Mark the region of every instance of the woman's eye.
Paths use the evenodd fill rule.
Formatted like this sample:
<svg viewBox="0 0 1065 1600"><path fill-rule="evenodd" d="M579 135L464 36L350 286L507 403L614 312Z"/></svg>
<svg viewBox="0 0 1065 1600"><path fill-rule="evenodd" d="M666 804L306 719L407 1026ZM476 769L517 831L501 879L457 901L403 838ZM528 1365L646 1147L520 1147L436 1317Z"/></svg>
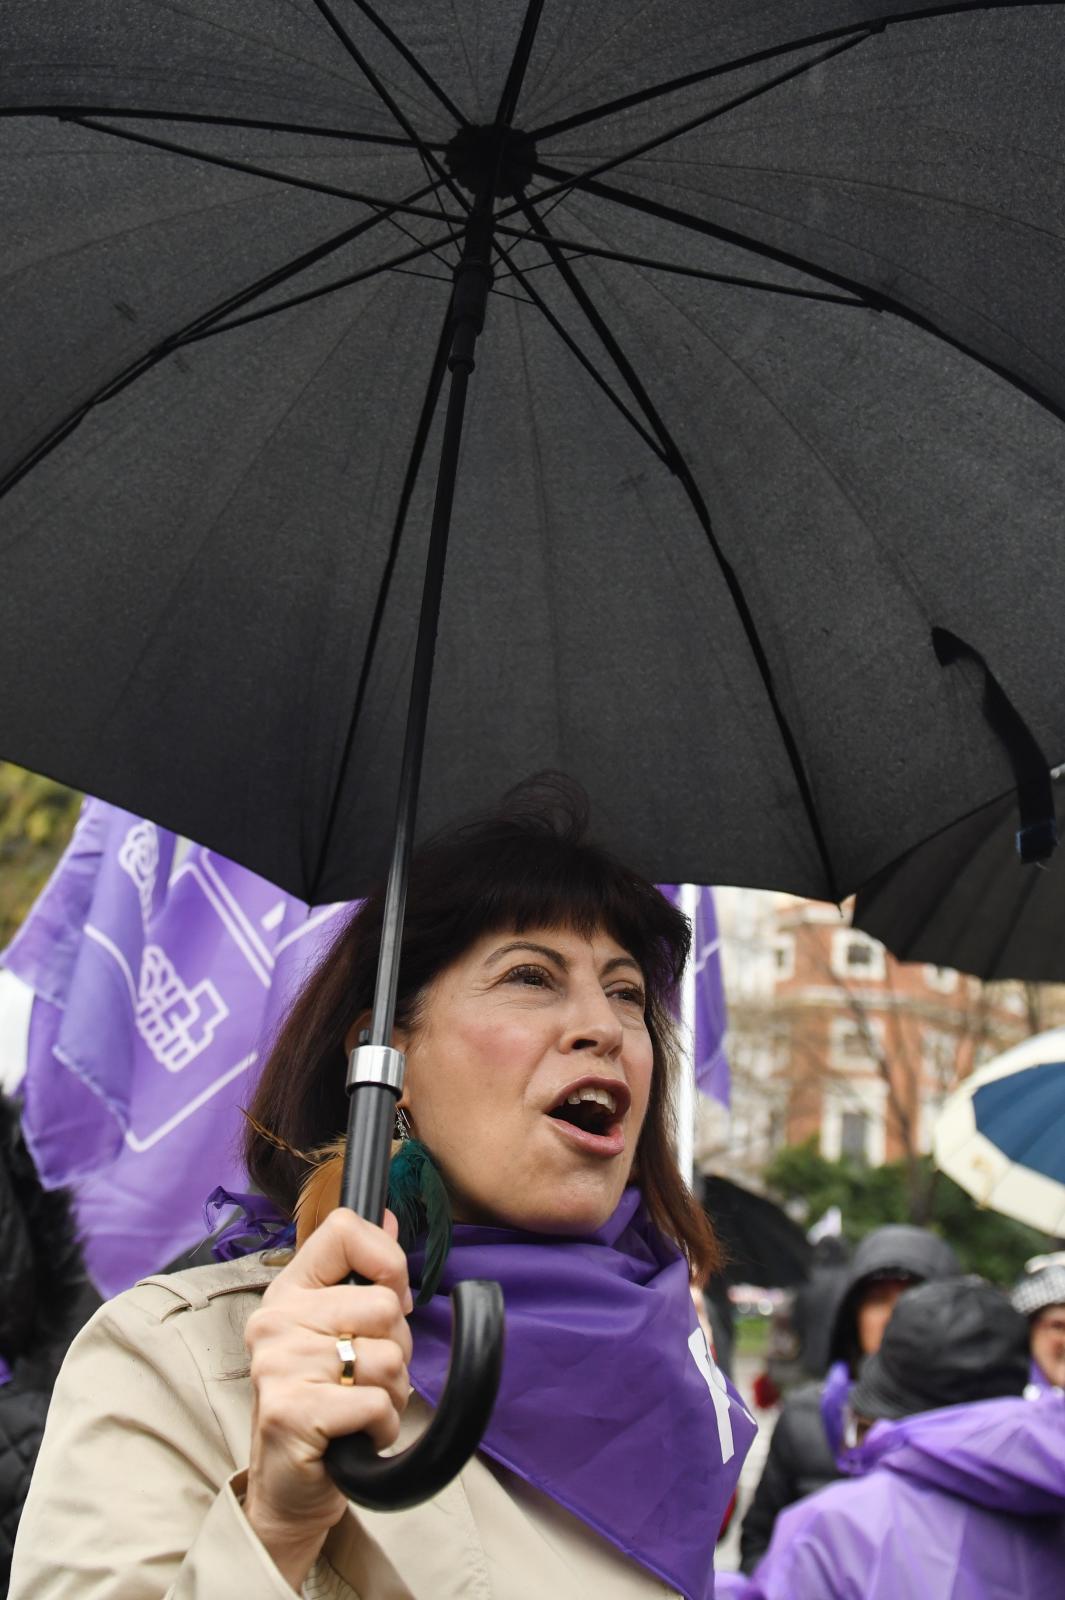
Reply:
<svg viewBox="0 0 1065 1600"><path fill-rule="evenodd" d="M645 996L642 989L632 986L610 991L611 997L639 1007L643 1009L645 1005Z"/></svg>
<svg viewBox="0 0 1065 1600"><path fill-rule="evenodd" d="M539 967L526 965L513 968L506 974L506 981L536 987L547 987L550 983L550 975L543 969Z"/></svg>

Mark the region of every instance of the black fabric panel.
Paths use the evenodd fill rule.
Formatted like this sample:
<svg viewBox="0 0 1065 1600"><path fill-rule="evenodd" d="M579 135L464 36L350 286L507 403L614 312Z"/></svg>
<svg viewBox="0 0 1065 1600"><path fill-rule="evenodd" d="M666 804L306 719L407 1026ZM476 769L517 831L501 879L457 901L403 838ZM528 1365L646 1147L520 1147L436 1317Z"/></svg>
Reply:
<svg viewBox="0 0 1065 1600"><path fill-rule="evenodd" d="M1065 982L1065 895L1062 891L1062 869L1056 856L1046 866L1022 865L1016 850L1017 806L1012 793L967 817L921 845L884 872L857 897L852 921L886 943L901 959L924 961L975 975L987 981L1010 979L1038 982ZM1060 824L1065 787L1060 776L1055 783L1055 798Z"/></svg>

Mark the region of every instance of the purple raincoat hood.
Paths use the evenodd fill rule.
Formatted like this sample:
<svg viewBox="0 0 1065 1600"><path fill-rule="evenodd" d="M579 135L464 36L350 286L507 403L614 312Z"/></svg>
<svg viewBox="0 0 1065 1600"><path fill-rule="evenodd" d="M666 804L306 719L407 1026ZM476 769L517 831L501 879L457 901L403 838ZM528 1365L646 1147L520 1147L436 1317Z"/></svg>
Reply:
<svg viewBox="0 0 1065 1600"><path fill-rule="evenodd" d="M875 1426L860 1447L841 1456L841 1470L854 1477L881 1469L994 1511L1023 1516L1065 1516L1065 1397L1050 1392L1037 1402L1012 1397L947 1408Z"/></svg>
<svg viewBox="0 0 1065 1600"><path fill-rule="evenodd" d="M739 1600L897 1600L906 1595L938 1600L1026 1600L1065 1594L1065 1396L1050 1393L1037 1400L996 1399L877 1424L860 1447L840 1460L850 1477L790 1506L778 1519L769 1550L751 1578L720 1575L717 1594Z"/></svg>

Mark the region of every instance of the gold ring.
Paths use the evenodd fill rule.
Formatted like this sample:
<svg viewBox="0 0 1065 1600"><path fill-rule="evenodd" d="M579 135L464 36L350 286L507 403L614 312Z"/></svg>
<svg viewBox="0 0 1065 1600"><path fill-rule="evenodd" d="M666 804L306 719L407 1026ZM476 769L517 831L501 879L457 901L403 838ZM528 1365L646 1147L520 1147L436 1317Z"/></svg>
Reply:
<svg viewBox="0 0 1065 1600"><path fill-rule="evenodd" d="M341 1370L338 1381L345 1386L353 1386L356 1381L355 1371L356 1365L356 1355L352 1336L342 1336L335 1341L335 1346L341 1365Z"/></svg>

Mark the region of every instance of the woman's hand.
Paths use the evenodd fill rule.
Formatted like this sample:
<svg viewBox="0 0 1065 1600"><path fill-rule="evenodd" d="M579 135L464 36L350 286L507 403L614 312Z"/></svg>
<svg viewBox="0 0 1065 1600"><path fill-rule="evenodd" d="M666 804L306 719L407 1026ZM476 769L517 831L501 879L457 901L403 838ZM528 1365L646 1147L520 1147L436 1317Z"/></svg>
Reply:
<svg viewBox="0 0 1065 1600"><path fill-rule="evenodd" d="M328 1531L342 1516L346 1502L321 1460L331 1438L366 1431L379 1451L395 1442L410 1393L408 1366L413 1345L405 1317L412 1308L405 1257L396 1240L397 1224L389 1212L381 1229L345 1209L333 1211L267 1289L244 1334L251 1356L253 1419L245 1514L285 1578L297 1591L316 1560ZM341 1385L337 1338L352 1336L356 1358L354 1387ZM342 1281L352 1270L370 1281L368 1286L347 1285Z"/></svg>

